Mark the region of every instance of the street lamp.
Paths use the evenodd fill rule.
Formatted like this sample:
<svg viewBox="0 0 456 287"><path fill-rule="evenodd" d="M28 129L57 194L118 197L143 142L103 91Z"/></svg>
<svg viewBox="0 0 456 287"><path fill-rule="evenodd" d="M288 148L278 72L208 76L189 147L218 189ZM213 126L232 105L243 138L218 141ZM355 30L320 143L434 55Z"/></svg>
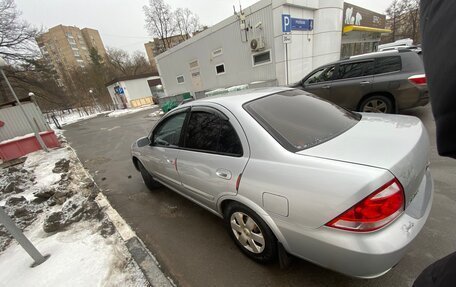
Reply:
<svg viewBox="0 0 456 287"><path fill-rule="evenodd" d="M96 108L99 106L97 105L97 101L96 101L94 96L93 93L94 93L93 89L89 89L89 94L91 97L94 103L94 106L95 110L100 110Z"/></svg>
<svg viewBox="0 0 456 287"><path fill-rule="evenodd" d="M38 131L31 121L22 105L17 96L6 76L3 70L3 68L7 65L4 59L0 57L0 72L5 80L18 105L22 111L29 125L34 132L35 136L39 143L41 147L44 151L48 152L48 150Z"/></svg>

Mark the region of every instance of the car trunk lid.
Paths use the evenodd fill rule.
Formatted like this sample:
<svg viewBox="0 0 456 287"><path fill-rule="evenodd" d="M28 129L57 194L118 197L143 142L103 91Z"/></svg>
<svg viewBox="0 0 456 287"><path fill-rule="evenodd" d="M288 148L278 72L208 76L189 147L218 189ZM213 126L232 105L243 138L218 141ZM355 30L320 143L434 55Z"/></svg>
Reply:
<svg viewBox="0 0 456 287"><path fill-rule="evenodd" d="M298 152L298 154L318 157L376 167L389 170L394 176L398 178L404 189L406 202L406 207L411 202L416 194L419 185L424 175L429 162L429 139L425 128L419 119L414 117L398 115L391 115L367 114L363 113L361 121L344 133L327 142L317 146Z"/></svg>

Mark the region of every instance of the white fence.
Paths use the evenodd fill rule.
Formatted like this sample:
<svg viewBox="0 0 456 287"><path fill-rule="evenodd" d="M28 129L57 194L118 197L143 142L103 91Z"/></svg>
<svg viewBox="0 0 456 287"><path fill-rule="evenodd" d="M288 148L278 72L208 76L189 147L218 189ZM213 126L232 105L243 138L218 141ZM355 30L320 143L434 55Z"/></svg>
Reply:
<svg viewBox="0 0 456 287"><path fill-rule="evenodd" d="M0 128L0 142L6 140L16 137L25 135L33 132L19 106L11 106L13 107L0 108L0 121L4 122L4 126ZM32 102L22 103L22 104L33 125L38 128L39 131L46 131L51 129L49 125L45 120L39 108Z"/></svg>

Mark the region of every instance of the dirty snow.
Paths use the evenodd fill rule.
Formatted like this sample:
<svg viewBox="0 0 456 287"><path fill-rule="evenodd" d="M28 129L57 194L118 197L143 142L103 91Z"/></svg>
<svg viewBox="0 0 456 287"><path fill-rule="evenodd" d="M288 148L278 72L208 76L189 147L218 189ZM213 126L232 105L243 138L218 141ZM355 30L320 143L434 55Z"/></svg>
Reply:
<svg viewBox="0 0 456 287"><path fill-rule="evenodd" d="M151 109L158 107L158 105L148 105L150 106L145 106L137 108L124 109L120 110L116 110L112 112L107 116L111 117L118 117L123 116L129 114L135 113L146 110Z"/></svg>
<svg viewBox="0 0 456 287"><path fill-rule="evenodd" d="M23 168L29 171L34 172L36 183L32 186L26 191L22 195L28 200L34 199L33 192L38 191L36 190L47 188L59 182L61 178L61 174L52 172L56 162L63 158L69 159L71 150L64 148L56 149L48 153L44 151L40 150L36 152L32 153L28 155Z"/></svg>
<svg viewBox="0 0 456 287"><path fill-rule="evenodd" d="M47 261L31 269L32 259L15 241L11 241L4 227L0 225L0 250L5 250L0 253L0 286L149 286L149 284L129 253L121 237L115 230L109 218L98 206L91 215L88 209L84 209L81 214L78 210L90 203L97 205L94 199L98 190L79 160L70 146L58 149L54 149L49 152L39 151L29 154L24 164L0 170L0 200L5 210L24 231L26 235L43 255L51 254ZM43 228L50 215L61 211L66 222L57 231L46 233ZM55 195L36 203L35 193L39 191L54 189ZM56 163L65 158L70 161L68 172L56 172ZM5 192L5 187L12 181L18 189L11 192ZM20 202L8 206L10 199L22 196L26 199ZM61 139L65 147L64 138Z"/></svg>

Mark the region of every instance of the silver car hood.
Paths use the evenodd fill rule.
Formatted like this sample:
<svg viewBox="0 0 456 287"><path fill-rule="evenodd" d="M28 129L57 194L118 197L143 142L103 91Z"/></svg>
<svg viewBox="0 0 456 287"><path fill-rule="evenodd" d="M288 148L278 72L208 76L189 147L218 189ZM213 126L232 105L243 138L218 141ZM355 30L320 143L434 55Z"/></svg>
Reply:
<svg viewBox="0 0 456 287"><path fill-rule="evenodd" d="M362 119L352 128L340 135L329 141L314 147L298 152L299 154L335 160L353 163L387 169L400 181L404 188L406 197L406 206L412 201L416 193L427 168L429 160L429 140L426 129L418 118L409 116L397 115L369 114L362 112Z"/></svg>

